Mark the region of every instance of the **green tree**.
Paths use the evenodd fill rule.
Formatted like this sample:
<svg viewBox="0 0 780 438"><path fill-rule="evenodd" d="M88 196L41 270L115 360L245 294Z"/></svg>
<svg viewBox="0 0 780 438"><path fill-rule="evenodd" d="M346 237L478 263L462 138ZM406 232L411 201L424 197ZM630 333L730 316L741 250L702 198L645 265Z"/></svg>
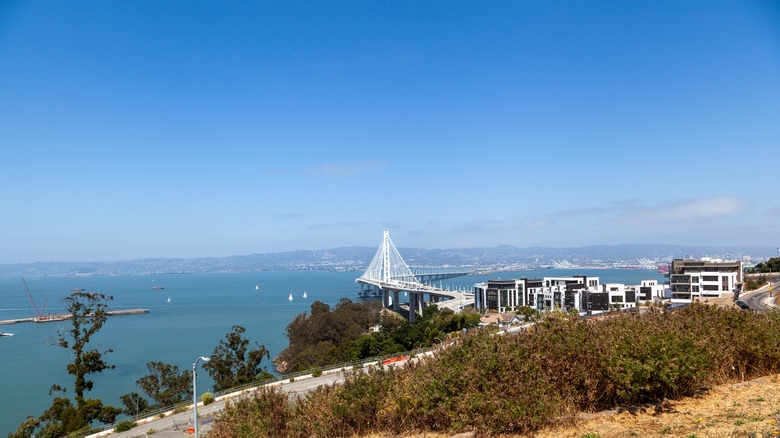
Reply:
<svg viewBox="0 0 780 438"><path fill-rule="evenodd" d="M180 373L177 366L160 362L150 362L146 364L150 374L139 379L137 383L142 390L160 407L167 407L183 401L188 400L192 397L192 372L187 369Z"/></svg>
<svg viewBox="0 0 780 438"><path fill-rule="evenodd" d="M123 412L128 415L135 417L138 417L140 414L152 409L147 399L146 399L137 392L133 392L131 393L120 395L120 400L125 408Z"/></svg>
<svg viewBox="0 0 780 438"><path fill-rule="evenodd" d="M770 273L768 272L776 273L780 272L780 256L775 258L771 258L765 262L759 263L754 267L754 272L761 273Z"/></svg>
<svg viewBox="0 0 780 438"><path fill-rule="evenodd" d="M286 334L290 345L273 361L280 372L302 371L315 366L321 366L353 359L356 350L364 350L353 345L356 340L367 333L369 328L381 322L381 308L378 302L356 303L344 297L331 311L330 306L319 301L312 302L310 314L301 313L287 326ZM369 346L366 351L373 350Z"/></svg>
<svg viewBox="0 0 780 438"><path fill-rule="evenodd" d="M214 391L220 391L237 386L272 377L262 365L262 360L269 357L269 353L264 346L256 343L256 349L249 349L250 345L249 340L242 337L246 330L243 326L234 325L231 331L215 348L210 360L203 366L215 382Z"/></svg>
<svg viewBox="0 0 780 438"><path fill-rule="evenodd" d="M149 374L137 380L135 384L155 403L151 404L139 394L135 392L119 397L125 407L124 413L135 416L147 410L171 406L192 398L192 373L188 370L180 372L177 366L157 361L147 363Z"/></svg>
<svg viewBox="0 0 780 438"><path fill-rule="evenodd" d="M113 423L117 415L121 413L121 409L103 404L101 400L85 398L85 393L93 389L93 383L88 376L114 367L103 360L103 356L113 350L102 351L87 348L92 336L100 330L107 319L107 303L113 298L103 294L87 292L75 292L64 299L64 306L70 315L71 329L59 334L58 346L72 350L72 360L66 367L68 373L74 376L74 402L64 396L66 390L58 384L53 385L50 394L61 394L54 397L52 404L38 419L30 417L20 425L15 433L9 434L11 438L33 437L59 437L74 432L86 429L96 420L106 423Z"/></svg>

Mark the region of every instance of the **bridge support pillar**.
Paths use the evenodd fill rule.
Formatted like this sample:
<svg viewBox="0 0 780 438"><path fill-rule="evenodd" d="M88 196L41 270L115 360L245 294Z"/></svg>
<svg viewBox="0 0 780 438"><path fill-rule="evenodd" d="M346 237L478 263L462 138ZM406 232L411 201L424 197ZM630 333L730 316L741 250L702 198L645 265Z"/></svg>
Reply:
<svg viewBox="0 0 780 438"><path fill-rule="evenodd" d="M414 324L415 320L416 314L415 314L417 306L418 295L417 293L409 292L409 322L410 324Z"/></svg>
<svg viewBox="0 0 780 438"><path fill-rule="evenodd" d="M400 309L399 304L399 295L400 291L395 290L393 293L392 305L392 309L397 312Z"/></svg>
<svg viewBox="0 0 780 438"><path fill-rule="evenodd" d="M382 299L383 307L386 308L390 307L390 291L386 289L381 289L382 293Z"/></svg>

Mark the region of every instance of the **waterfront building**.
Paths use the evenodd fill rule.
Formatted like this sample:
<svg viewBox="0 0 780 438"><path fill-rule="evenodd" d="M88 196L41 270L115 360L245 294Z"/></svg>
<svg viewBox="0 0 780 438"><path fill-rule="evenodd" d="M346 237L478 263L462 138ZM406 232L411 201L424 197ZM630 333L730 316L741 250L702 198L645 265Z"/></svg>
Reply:
<svg viewBox="0 0 780 438"><path fill-rule="evenodd" d="M564 277L545 277L541 279L526 280L527 284L529 306L540 311L551 310L559 308L567 311L573 309L579 311L587 307L583 304L588 301L590 293L597 293L599 286L599 278L584 276L568 276Z"/></svg>
<svg viewBox="0 0 780 438"><path fill-rule="evenodd" d="M503 313L517 310L521 306L526 306L539 311L550 311L557 308L566 311L575 310L583 314L604 312L613 309L627 309L636 307L638 302L660 300L666 296L666 288L655 280L643 280L640 285L629 286L618 283L601 284L598 276L580 276L548 277L533 279L492 280L474 285L475 310L481 313L492 311Z"/></svg>
<svg viewBox="0 0 780 438"><path fill-rule="evenodd" d="M526 306L539 310L551 310L555 308L568 309L574 308L581 309L586 299L586 292L598 293L599 277L577 276L569 277L546 277L539 279L532 279L492 280L474 285L475 309L479 312L484 312L492 310L502 313L515 310L519 307Z"/></svg>
<svg viewBox="0 0 780 438"><path fill-rule="evenodd" d="M626 287L626 285L619 283L602 284L602 292L608 295L609 307L613 309L626 309L636 307L636 289L633 287Z"/></svg>
<svg viewBox="0 0 780 438"><path fill-rule="evenodd" d="M634 288L636 295L637 302L654 301L668 299L670 296L668 285L659 284L657 280L642 280L640 285L634 286L626 286L630 288Z"/></svg>
<svg viewBox="0 0 780 438"><path fill-rule="evenodd" d="M522 306L528 306L526 292L527 288L525 279L520 279L516 280L491 280L486 283L480 283L474 286L475 298L475 308L481 313L491 309L503 314L506 310L512 310Z"/></svg>
<svg viewBox="0 0 780 438"><path fill-rule="evenodd" d="M676 259L672 261L670 273L671 299L688 302L705 297L712 297L731 296L742 288L743 276L743 266L741 261L725 261L718 259L704 258L700 259Z"/></svg>

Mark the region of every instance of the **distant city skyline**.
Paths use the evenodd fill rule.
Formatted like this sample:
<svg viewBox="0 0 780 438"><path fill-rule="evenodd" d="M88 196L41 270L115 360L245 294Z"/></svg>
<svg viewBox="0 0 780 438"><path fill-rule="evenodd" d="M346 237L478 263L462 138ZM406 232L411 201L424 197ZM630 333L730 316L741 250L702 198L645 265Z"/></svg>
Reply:
<svg viewBox="0 0 780 438"><path fill-rule="evenodd" d="M780 246L780 200L774 195L780 154L780 4L768 1L593 2L337 2L75 2L0 2L0 263L214 257L355 246L377 246L386 228L398 247L469 248L501 245L559 247L645 243L715 246L753 245Z"/></svg>

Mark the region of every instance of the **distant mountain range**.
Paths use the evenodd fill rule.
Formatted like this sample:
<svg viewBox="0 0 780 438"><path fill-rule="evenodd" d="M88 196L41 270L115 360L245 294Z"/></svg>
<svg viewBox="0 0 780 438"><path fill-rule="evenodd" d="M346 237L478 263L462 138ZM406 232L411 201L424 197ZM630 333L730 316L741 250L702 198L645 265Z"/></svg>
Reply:
<svg viewBox="0 0 780 438"><path fill-rule="evenodd" d="M505 245L487 248L437 249L399 248L401 255L411 267L449 267L475 269L532 268L548 267L564 261L580 266L601 267L610 267L617 264L635 265L640 261L644 263L669 261L674 258L707 256L715 258L760 260L777 255L777 248L766 246L701 247L694 246L647 244L627 244L623 245L602 245L562 248L537 247L521 248ZM176 258L156 258L103 262L44 262L9 264L0 264L0 277L29 276L125 275L176 273L243 272L285 270L317 270L360 271L367 267L378 249L370 247L343 247L324 250L305 250L237 256L184 259Z"/></svg>

